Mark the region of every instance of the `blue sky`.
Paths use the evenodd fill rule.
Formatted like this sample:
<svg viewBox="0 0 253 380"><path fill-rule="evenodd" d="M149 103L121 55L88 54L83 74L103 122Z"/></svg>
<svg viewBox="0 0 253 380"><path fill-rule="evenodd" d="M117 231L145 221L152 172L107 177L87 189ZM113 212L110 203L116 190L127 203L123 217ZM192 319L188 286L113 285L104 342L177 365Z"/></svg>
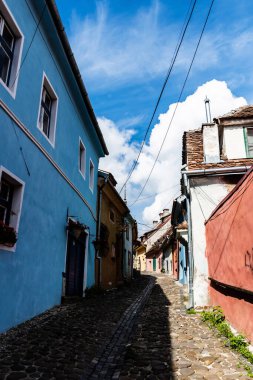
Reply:
<svg viewBox="0 0 253 380"><path fill-rule="evenodd" d="M190 0L162 0L158 1L114 0L101 1L83 0L57 0L58 8L92 103L111 152L110 161L102 161L101 166L112 171L119 183L123 182L143 136L171 61L174 50L190 4ZM218 116L216 112L226 112L235 106L253 102L252 90L253 78L252 69L253 43L253 26L252 22L253 4L252 0L216 0L182 99L182 108L191 104L192 109L187 109L188 114L182 115L182 111L178 107L178 126L181 119L185 120L186 126L178 127L177 141L181 140L182 130L200 127L204 117L204 99L198 98L202 92L211 98L212 116ZM144 148L143 163L130 182L128 192L130 204L136 197L145 178L143 173L147 175L157 151L166 125L168 125L171 111L176 101L183 82L211 0L198 0L197 5L174 69L168 83L151 130L151 135ZM179 176L175 174L180 168L181 147L176 143L169 148L169 141L173 141L175 137L168 135L168 144L164 149L165 161L172 154L177 160L172 159L165 179L161 161L158 166L142 196L151 197L134 205L133 213L147 224L164 205L164 201L158 202L154 192L165 194L159 198L168 199L174 195L165 191L178 183ZM177 125L172 124L173 134ZM197 113L198 117L192 114Z"/></svg>

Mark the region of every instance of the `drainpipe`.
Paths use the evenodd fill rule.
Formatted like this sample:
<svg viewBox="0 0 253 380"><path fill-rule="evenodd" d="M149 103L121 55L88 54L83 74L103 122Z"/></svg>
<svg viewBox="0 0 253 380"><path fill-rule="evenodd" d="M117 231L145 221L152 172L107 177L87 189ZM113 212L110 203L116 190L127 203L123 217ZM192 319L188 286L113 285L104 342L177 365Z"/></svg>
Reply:
<svg viewBox="0 0 253 380"><path fill-rule="evenodd" d="M186 196L187 217L188 221L188 243L189 263L189 301L188 308L193 308L194 306L194 298L193 281L194 263L193 258L193 254L192 233L191 213L190 202L190 194L189 183L186 172L184 172L183 175L183 179Z"/></svg>
<svg viewBox="0 0 253 380"><path fill-rule="evenodd" d="M98 207L98 212L97 231L97 239L95 240L99 241L100 240L101 224L101 213L102 195L102 191L106 184L108 180L108 178L105 178L103 183L101 187L99 187ZM101 281L101 257L99 254L99 248L97 248L96 251L96 259L100 260L99 261L98 272L98 286L100 289Z"/></svg>

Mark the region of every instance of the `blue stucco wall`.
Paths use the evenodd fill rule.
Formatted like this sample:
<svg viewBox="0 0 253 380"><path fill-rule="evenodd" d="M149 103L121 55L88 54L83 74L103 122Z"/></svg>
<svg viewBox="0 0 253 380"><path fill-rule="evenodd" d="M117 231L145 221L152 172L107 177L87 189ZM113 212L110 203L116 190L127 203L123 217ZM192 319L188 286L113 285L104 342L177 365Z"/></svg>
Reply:
<svg viewBox="0 0 253 380"><path fill-rule="evenodd" d="M89 209L77 194L30 139L20 130L0 106L0 164L24 181L25 187L17 242L15 252L9 252L0 249L0 328L1 332L34 316L59 303L62 295L62 274L65 270L66 250L66 222L67 208L72 216L88 226L90 231L87 282L88 288L94 284L94 248L92 242L95 237L96 223ZM20 72L15 100L0 83L0 98L32 134L86 199L95 215L96 213L97 179L98 160L103 154L101 145L91 123L68 63L60 47L52 53L38 31ZM58 97L58 109L55 142L54 149L38 128L37 123L43 72L47 75ZM36 26L25 1L8 0L6 2L25 37L22 58L26 52ZM82 177L78 169L79 138L80 136L86 148L86 180ZM57 46L58 38L54 31L50 17L45 13L45 21L42 25L45 39L49 45L46 29L50 34L50 45ZM89 163L90 157L95 165L95 179L93 193L89 188ZM29 177L20 150L21 145L30 173Z"/></svg>

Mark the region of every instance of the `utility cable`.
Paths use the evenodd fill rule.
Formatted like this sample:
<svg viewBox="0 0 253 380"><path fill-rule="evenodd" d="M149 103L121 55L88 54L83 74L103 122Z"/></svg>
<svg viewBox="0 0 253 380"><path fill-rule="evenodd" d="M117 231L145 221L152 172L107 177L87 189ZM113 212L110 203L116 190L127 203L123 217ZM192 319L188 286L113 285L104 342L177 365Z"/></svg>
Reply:
<svg viewBox="0 0 253 380"><path fill-rule="evenodd" d="M143 192L150 178L155 166L157 162L164 144L170 128L175 115L180 101L181 101L182 95L184 90L194 61L204 32L207 22L209 18L214 1L215 0L212 0L202 30L196 47L187 74L185 79L179 96L175 107L169 124L164 137L161 145L150 172L138 196L134 202L132 203L130 207L134 205L137 201Z"/></svg>
<svg viewBox="0 0 253 380"><path fill-rule="evenodd" d="M166 190L152 194L146 196L139 199L138 201L142 201L156 196L164 193L171 189L175 188L176 187L180 186L180 184L177 184L171 187L166 189Z"/></svg>
<svg viewBox="0 0 253 380"><path fill-rule="evenodd" d="M26 168L28 176L30 176L30 171L27 163L26 160L23 150L22 146L20 142L19 137L16 130L14 122L11 117L11 123L17 140L20 152Z"/></svg>
<svg viewBox="0 0 253 380"><path fill-rule="evenodd" d="M175 49L171 63L164 82L158 98L153 112L149 123L145 133L144 138L141 144L136 160L134 161L129 173L119 192L120 194L126 185L132 175L132 174L136 167L143 149L146 140L154 118L160 102L162 96L169 78L170 76L176 60L181 46L187 29L191 19L197 0L194 0L194 2L192 6L191 4L187 14L188 14L190 10L190 13L187 18L187 22L185 19L185 24L181 32L180 33L179 40Z"/></svg>
<svg viewBox="0 0 253 380"><path fill-rule="evenodd" d="M39 26L43 18L45 10L47 5L46 3L46 1L42 10L39 18L37 24L36 22L36 27L35 29L29 45L25 54L23 58L18 71L15 77L13 82L10 87L11 89L14 86L22 68L26 60L32 45L35 37L39 28Z"/></svg>

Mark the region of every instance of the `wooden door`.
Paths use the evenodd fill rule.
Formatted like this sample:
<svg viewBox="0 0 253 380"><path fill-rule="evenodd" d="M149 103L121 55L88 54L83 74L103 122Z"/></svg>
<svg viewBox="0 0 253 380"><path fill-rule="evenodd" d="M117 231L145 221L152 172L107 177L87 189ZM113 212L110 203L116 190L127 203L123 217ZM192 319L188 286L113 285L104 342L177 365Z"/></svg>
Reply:
<svg viewBox="0 0 253 380"><path fill-rule="evenodd" d="M153 271L156 271L156 257L153 257Z"/></svg>
<svg viewBox="0 0 253 380"><path fill-rule="evenodd" d="M85 253L85 244L86 236L82 239L77 239L69 232L68 239L67 252L66 275L66 296L82 296L83 294L84 265Z"/></svg>

